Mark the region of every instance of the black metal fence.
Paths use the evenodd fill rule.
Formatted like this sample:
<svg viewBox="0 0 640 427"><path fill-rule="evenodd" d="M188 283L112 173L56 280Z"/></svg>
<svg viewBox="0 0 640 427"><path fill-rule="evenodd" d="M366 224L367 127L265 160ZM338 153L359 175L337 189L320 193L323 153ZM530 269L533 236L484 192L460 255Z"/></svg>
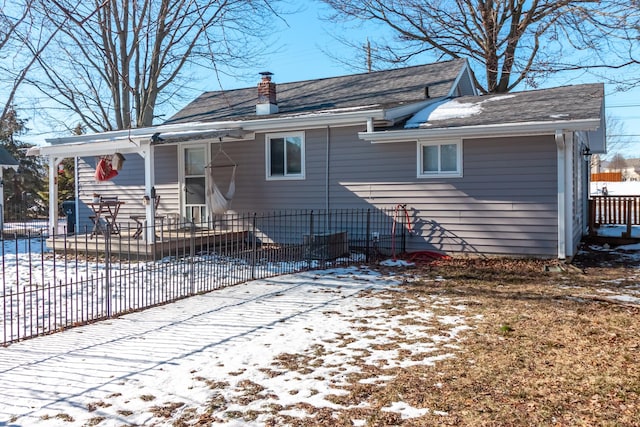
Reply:
<svg viewBox="0 0 640 427"><path fill-rule="evenodd" d="M47 225L47 217L42 215L46 209L41 200L30 193L22 192L20 197L4 201L0 200L0 236L5 234L6 238L11 238L16 236L21 237L32 234L46 233Z"/></svg>
<svg viewBox="0 0 640 427"><path fill-rule="evenodd" d="M38 235L46 236L49 234L48 229L48 219L45 218L41 219L17 219L1 221L2 225L0 228L0 238L5 240L30 237Z"/></svg>
<svg viewBox="0 0 640 427"><path fill-rule="evenodd" d="M117 227L106 226L95 232L89 228L73 235L53 234L49 236L39 233L22 238L2 239L0 297L3 330L2 345L120 315L251 280L311 269L318 269L369 262L377 257L403 251L407 225L393 222L407 220L390 210L305 211L223 215L206 224L166 224L161 221L139 231L134 225L121 224ZM155 243L146 238L155 236Z"/></svg>

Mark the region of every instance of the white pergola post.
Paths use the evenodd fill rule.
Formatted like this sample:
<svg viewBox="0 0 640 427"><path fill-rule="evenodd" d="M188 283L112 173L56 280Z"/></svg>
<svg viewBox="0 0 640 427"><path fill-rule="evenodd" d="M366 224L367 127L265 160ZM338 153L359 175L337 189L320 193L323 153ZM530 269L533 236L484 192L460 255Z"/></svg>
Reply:
<svg viewBox="0 0 640 427"><path fill-rule="evenodd" d="M154 189L155 182L154 165L154 146L150 143L145 143L144 150L141 154L143 155L144 159L145 196L149 197L150 202L146 205L145 210L146 221L147 227L145 231L146 235L145 236L148 243L155 243L156 236L154 223L155 219L155 210Z"/></svg>
<svg viewBox="0 0 640 427"><path fill-rule="evenodd" d="M57 234L58 220L59 220L58 213L59 209L58 204L58 188L57 169L62 159L51 155L48 156L49 164L49 231L53 235Z"/></svg>

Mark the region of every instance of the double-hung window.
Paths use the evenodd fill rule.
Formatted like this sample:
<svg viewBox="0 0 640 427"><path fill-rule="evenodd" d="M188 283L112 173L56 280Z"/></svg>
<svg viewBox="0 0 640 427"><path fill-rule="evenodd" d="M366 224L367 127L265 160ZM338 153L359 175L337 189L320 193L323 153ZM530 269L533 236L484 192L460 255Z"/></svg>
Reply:
<svg viewBox="0 0 640 427"><path fill-rule="evenodd" d="M437 177L462 177L462 141L455 141L423 142L418 142L418 165L417 176L420 178Z"/></svg>
<svg viewBox="0 0 640 427"><path fill-rule="evenodd" d="M305 179L305 154L304 133L300 132L294 133L272 134L266 135L266 180L299 179Z"/></svg>

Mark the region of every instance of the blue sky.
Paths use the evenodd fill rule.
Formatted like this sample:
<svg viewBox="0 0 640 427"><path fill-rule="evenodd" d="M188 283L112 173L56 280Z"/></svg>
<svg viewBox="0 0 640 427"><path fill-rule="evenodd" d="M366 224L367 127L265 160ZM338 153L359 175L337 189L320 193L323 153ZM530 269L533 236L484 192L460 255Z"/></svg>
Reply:
<svg viewBox="0 0 640 427"><path fill-rule="evenodd" d="M221 77L220 83L225 90L253 86L259 81L258 71L269 71L273 73L274 82L289 82L351 74L364 65L366 57L364 48L352 67L329 57L325 52L330 50L335 56L347 58L356 54L335 40L330 34L338 29L342 36L364 46L368 38L374 41L378 37L384 36L384 30L379 27L364 27L348 30L319 19L318 15L323 11L323 6L314 1L304 2L299 13L284 16L289 26L279 25L282 30L275 35L275 44L278 48L276 53L269 55L262 66L253 73L247 69L246 79ZM605 88L607 113L621 121L625 135L632 135L624 153L625 157L640 157L640 87L627 92L615 93L615 86L606 84ZM581 77L577 78L573 75L556 75L553 79L546 82L545 86L552 86L599 81L596 77ZM37 120L33 120L29 123L32 130L23 140L39 144L44 142L46 131ZM201 91L222 89L216 78L204 77L200 82L194 82L196 87ZM526 90L523 85L516 90Z"/></svg>

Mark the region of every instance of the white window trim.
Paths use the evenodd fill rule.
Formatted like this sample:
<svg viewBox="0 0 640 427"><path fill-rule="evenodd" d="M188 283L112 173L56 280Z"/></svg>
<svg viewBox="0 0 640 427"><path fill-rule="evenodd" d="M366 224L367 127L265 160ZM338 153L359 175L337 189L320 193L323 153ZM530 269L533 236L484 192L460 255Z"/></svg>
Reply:
<svg viewBox="0 0 640 427"><path fill-rule="evenodd" d="M302 180L306 179L306 161L305 132L286 132L284 133L271 133L265 135L265 175L267 181L296 180ZM285 138L287 137L300 137L301 141L301 172L298 174L292 174L280 176L271 176L271 159L270 140L276 138Z"/></svg>
<svg viewBox="0 0 640 427"><path fill-rule="evenodd" d="M418 141L417 146L417 178L459 178L463 177L463 145L462 140L441 140L437 141ZM434 146L449 145L454 143L457 147L456 171L448 172L449 171L427 172L428 173L423 172L423 165L422 148L426 146ZM440 162L440 156L437 161Z"/></svg>

